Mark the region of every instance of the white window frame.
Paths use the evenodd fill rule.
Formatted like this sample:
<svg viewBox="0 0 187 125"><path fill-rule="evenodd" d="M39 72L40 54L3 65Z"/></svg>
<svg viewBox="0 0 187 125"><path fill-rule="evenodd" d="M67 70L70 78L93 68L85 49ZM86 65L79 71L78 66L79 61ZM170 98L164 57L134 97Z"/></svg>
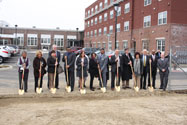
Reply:
<svg viewBox="0 0 187 125"><path fill-rule="evenodd" d="M91 33L91 37L93 37L93 31L91 31L90 35Z"/></svg>
<svg viewBox="0 0 187 125"><path fill-rule="evenodd" d="M88 26L89 28L90 26L90 22L89 20L87 24Z"/></svg>
<svg viewBox="0 0 187 125"><path fill-rule="evenodd" d="M99 18L99 23L102 23L102 15L100 15Z"/></svg>
<svg viewBox="0 0 187 125"><path fill-rule="evenodd" d="M147 49L145 50L149 50L149 46L150 40L148 39L142 39L142 50Z"/></svg>
<svg viewBox="0 0 187 125"><path fill-rule="evenodd" d="M107 21L108 15L108 13L105 13L104 16L104 21Z"/></svg>
<svg viewBox="0 0 187 125"><path fill-rule="evenodd" d="M97 42L97 48L101 48L101 43L99 42Z"/></svg>
<svg viewBox="0 0 187 125"><path fill-rule="evenodd" d="M99 10L102 10L103 8L103 3L101 1L99 5Z"/></svg>
<svg viewBox="0 0 187 125"><path fill-rule="evenodd" d="M64 35L54 35L54 43L57 47L64 47ZM57 44L58 41L60 44ZM60 45L61 46L59 46L59 45Z"/></svg>
<svg viewBox="0 0 187 125"><path fill-rule="evenodd" d="M95 14L94 13L94 8L92 8L91 11L91 15Z"/></svg>
<svg viewBox="0 0 187 125"><path fill-rule="evenodd" d="M144 0L144 6L147 6L152 4L152 0Z"/></svg>
<svg viewBox="0 0 187 125"><path fill-rule="evenodd" d="M117 25L117 32L120 32L121 28L121 26L119 22Z"/></svg>
<svg viewBox="0 0 187 125"><path fill-rule="evenodd" d="M124 14L125 12L125 14L130 12L130 3L129 2L125 4Z"/></svg>
<svg viewBox="0 0 187 125"><path fill-rule="evenodd" d="M103 35L102 34L102 29L100 27L99 32L99 36Z"/></svg>
<svg viewBox="0 0 187 125"><path fill-rule="evenodd" d="M128 40L123 40L123 49L124 49L128 48Z"/></svg>
<svg viewBox="0 0 187 125"><path fill-rule="evenodd" d="M97 16L95 19L95 26L97 24L98 20Z"/></svg>
<svg viewBox="0 0 187 125"><path fill-rule="evenodd" d="M124 24L124 31L129 31L129 21L125 21Z"/></svg>
<svg viewBox="0 0 187 125"><path fill-rule="evenodd" d="M107 7L108 5L108 0L105 0L104 3L104 7Z"/></svg>
<svg viewBox="0 0 187 125"><path fill-rule="evenodd" d="M113 25L110 25L109 30L109 34L112 34L113 32Z"/></svg>
<svg viewBox="0 0 187 125"><path fill-rule="evenodd" d="M94 31L94 35L96 38L97 34L97 30Z"/></svg>
<svg viewBox="0 0 187 125"><path fill-rule="evenodd" d="M108 44L108 50L112 50L112 41L109 41Z"/></svg>
<svg viewBox="0 0 187 125"><path fill-rule="evenodd" d="M144 19L143 23L143 27L146 28L151 26L151 15L147 15L149 16L145 16Z"/></svg>
<svg viewBox="0 0 187 125"><path fill-rule="evenodd" d="M93 26L93 18L91 21L91 26Z"/></svg>
<svg viewBox="0 0 187 125"><path fill-rule="evenodd" d="M117 16L120 16L121 14L121 7L118 7L117 14Z"/></svg>
<svg viewBox="0 0 187 125"><path fill-rule="evenodd" d="M106 42L103 42L102 45L103 48L106 48Z"/></svg>
<svg viewBox="0 0 187 125"><path fill-rule="evenodd" d="M157 48L157 50L160 50L161 52L165 52L165 51L166 47L165 49L166 45L165 47L166 41L165 43L165 38L156 38ZM160 48L159 45L159 40L161 42L160 44ZM164 47L164 51L163 49Z"/></svg>
<svg viewBox="0 0 187 125"><path fill-rule="evenodd" d="M111 10L110 13L110 19L114 18L114 10Z"/></svg>
<svg viewBox="0 0 187 125"><path fill-rule="evenodd" d="M167 11L163 11L163 12L158 13L158 25L163 25L167 24L167 14L168 16ZM164 18L166 21L164 23ZM161 24L160 21L159 20L161 20Z"/></svg>
<svg viewBox="0 0 187 125"><path fill-rule="evenodd" d="M37 46L38 44L38 35L36 34L27 34L27 46ZM31 42L32 38L34 40L33 43L35 44L31 45L32 41Z"/></svg>
<svg viewBox="0 0 187 125"><path fill-rule="evenodd" d="M107 27L104 27L103 32L104 35L108 34L107 33Z"/></svg>
<svg viewBox="0 0 187 125"><path fill-rule="evenodd" d="M98 5L96 5L95 8L95 12L99 11L98 10Z"/></svg>

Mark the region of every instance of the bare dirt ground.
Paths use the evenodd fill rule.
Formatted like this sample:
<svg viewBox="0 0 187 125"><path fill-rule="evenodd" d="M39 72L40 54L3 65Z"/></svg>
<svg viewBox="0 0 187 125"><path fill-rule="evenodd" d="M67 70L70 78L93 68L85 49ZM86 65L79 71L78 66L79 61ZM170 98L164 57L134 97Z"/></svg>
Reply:
<svg viewBox="0 0 187 125"><path fill-rule="evenodd" d="M150 94L148 91L141 91L137 93L131 90L123 90L119 93L110 91L104 94L98 90L94 92L88 91L86 95L81 95L78 91L68 94L64 92L60 92L55 95L46 92L41 95L31 94L25 94L24 96L12 95L0 95L0 124L3 125L65 125L69 124L80 125L120 125L143 125L141 124L148 125L187 125L187 96L186 92L181 93L171 92L165 92L158 90Z"/></svg>

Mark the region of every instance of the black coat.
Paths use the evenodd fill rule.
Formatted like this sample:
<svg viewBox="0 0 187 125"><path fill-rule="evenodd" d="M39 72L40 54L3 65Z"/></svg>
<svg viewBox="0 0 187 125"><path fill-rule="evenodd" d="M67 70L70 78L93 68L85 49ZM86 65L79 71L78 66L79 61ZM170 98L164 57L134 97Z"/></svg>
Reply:
<svg viewBox="0 0 187 125"><path fill-rule="evenodd" d="M132 72L131 67L128 63L131 61L133 64L133 59L130 53L129 52L128 56L124 53L121 58L121 64L120 62L122 74L122 79L123 81L127 80L132 79ZM129 59L128 57L129 55Z"/></svg>
<svg viewBox="0 0 187 125"><path fill-rule="evenodd" d="M93 76L98 77L99 72L98 71L98 67L97 60L92 58L91 58L89 62L89 73L95 75Z"/></svg>
<svg viewBox="0 0 187 125"><path fill-rule="evenodd" d="M61 53L58 51L56 51L56 55L58 63L59 65L61 58ZM51 50L49 53L49 58L51 55Z"/></svg>
<svg viewBox="0 0 187 125"><path fill-rule="evenodd" d="M81 57L78 57L77 62L76 60L77 70L77 77L82 77L82 68L81 61L82 63ZM85 56L84 60L83 73L83 77L87 77L88 75L87 71L88 69L87 70L88 64L88 60Z"/></svg>
<svg viewBox="0 0 187 125"><path fill-rule="evenodd" d="M43 65L42 66L41 73L42 77L46 72L46 68L45 70L46 65L46 61L42 56L41 59L37 57L35 57L33 63L34 75L35 77L39 77L40 63L40 61Z"/></svg>
<svg viewBox="0 0 187 125"><path fill-rule="evenodd" d="M146 66L144 66L144 61L143 57L145 56L141 55L141 59L143 63L143 67L145 70L144 69L145 73L149 72L150 68L149 66L149 62L150 56L146 55Z"/></svg>
<svg viewBox="0 0 187 125"><path fill-rule="evenodd" d="M47 60L48 69L48 73L54 73L55 71L55 67L56 59L50 56Z"/></svg>
<svg viewBox="0 0 187 125"><path fill-rule="evenodd" d="M155 54L155 59L154 61L152 55L150 55L151 63L151 68L153 73L157 73L157 66L158 58Z"/></svg>

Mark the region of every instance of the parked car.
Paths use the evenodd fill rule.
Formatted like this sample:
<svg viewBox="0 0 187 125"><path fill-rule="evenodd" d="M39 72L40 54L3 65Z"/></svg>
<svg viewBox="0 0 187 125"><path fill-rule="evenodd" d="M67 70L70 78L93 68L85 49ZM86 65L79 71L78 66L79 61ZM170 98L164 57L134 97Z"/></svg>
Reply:
<svg viewBox="0 0 187 125"><path fill-rule="evenodd" d="M109 51L105 53L110 59L111 57L112 56L116 53L113 51Z"/></svg>
<svg viewBox="0 0 187 125"><path fill-rule="evenodd" d="M75 52L83 48L81 47L72 47L70 48L72 52Z"/></svg>
<svg viewBox="0 0 187 125"><path fill-rule="evenodd" d="M10 52L12 57L13 55L14 57L14 54L16 51L14 48L8 45L6 45L6 47Z"/></svg>
<svg viewBox="0 0 187 125"><path fill-rule="evenodd" d="M9 51L6 46L0 46L0 64L2 64L5 60L11 56L10 52Z"/></svg>
<svg viewBox="0 0 187 125"><path fill-rule="evenodd" d="M15 56L15 54L19 54L20 52L20 50L18 46L14 45L7 45L14 48L15 49L14 54Z"/></svg>
<svg viewBox="0 0 187 125"><path fill-rule="evenodd" d="M98 48L90 48L89 47L81 49L86 52L84 53L89 56L91 55L91 53L95 52L100 49ZM80 50L78 50L77 55L82 51Z"/></svg>

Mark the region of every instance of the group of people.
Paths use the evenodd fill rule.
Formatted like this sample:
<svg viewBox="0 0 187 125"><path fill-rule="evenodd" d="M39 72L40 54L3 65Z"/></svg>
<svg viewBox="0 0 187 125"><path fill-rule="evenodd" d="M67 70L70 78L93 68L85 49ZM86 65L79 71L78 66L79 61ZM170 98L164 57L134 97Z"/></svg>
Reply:
<svg viewBox="0 0 187 125"><path fill-rule="evenodd" d="M88 72L90 75L90 90L93 91L95 90L94 83L94 78L97 78L99 81L100 88L103 87L107 88L107 84L110 75L109 66L111 66L111 90L114 91L116 86L120 86L122 80L122 89L130 89L129 83L129 79L133 79L134 85L141 89L147 89L147 87L152 86L155 90L156 86L156 82L155 84L156 79L157 69L159 69L160 77L160 89L166 90L167 86L169 71L169 59L165 58L165 54L159 51L156 53L154 49L149 56L147 50L143 50L142 55L138 52L135 53L134 58L132 56L129 52L129 50L127 47L124 51L124 54L120 55L119 50L115 50L115 54L109 57L105 54L104 48L100 49L100 54L92 53L90 58L86 55L83 49L77 57L75 53L74 54L68 46L61 60L61 53L57 49L56 45L53 45L48 57L47 62L43 57L41 51L37 51L36 56L33 61L34 76L35 82L34 91L38 87L42 88L43 82L43 78L46 73L48 73L48 89L54 88L59 89L59 75L60 61L64 62L64 71L67 85L71 87L71 91L74 91L75 79L75 70L76 72L76 76L80 79L78 81L80 89L86 87L85 83L88 77ZM28 88L28 81L30 61L27 56L27 52L23 51L21 56L18 60L19 88L27 92Z"/></svg>

